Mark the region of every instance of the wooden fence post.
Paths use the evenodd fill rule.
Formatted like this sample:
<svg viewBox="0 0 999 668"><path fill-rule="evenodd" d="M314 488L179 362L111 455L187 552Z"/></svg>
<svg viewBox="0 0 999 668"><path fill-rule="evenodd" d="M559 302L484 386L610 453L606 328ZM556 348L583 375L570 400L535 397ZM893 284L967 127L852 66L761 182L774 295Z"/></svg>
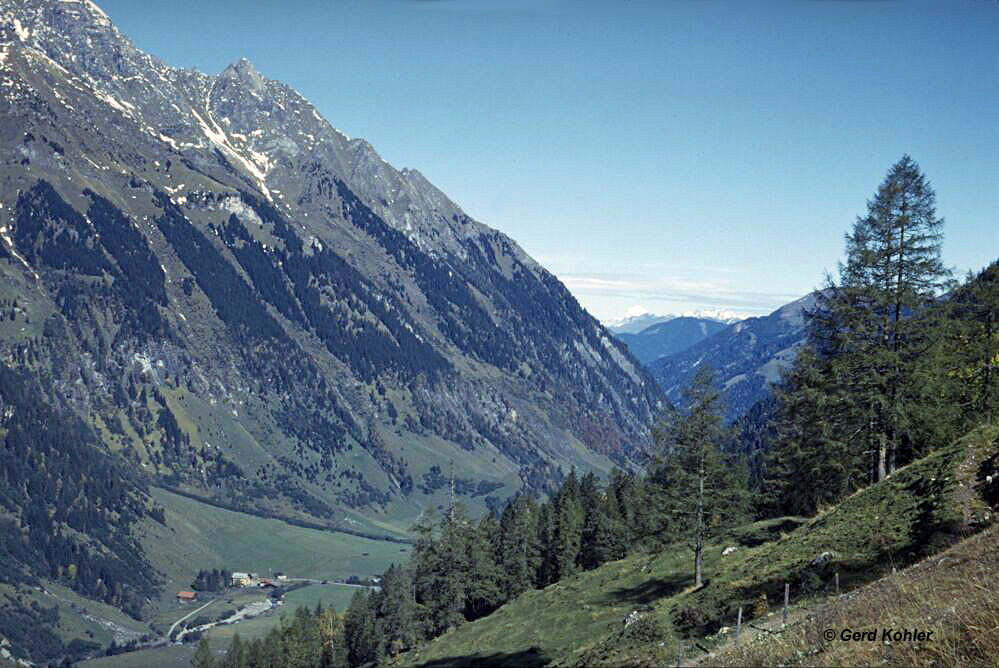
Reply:
<svg viewBox="0 0 999 668"><path fill-rule="evenodd" d="M783 623L786 624L788 620L789 589L789 584L785 583L784 601L783 616Z"/></svg>

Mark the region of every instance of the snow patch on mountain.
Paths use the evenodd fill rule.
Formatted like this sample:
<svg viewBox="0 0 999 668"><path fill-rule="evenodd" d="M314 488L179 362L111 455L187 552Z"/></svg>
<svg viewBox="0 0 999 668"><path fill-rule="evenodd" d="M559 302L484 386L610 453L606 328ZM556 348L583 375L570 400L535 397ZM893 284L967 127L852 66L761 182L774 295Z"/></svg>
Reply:
<svg viewBox="0 0 999 668"><path fill-rule="evenodd" d="M258 166L238 152L230 143L225 133L212 121L212 127L207 123L196 110L192 109L191 112L205 135L215 146L228 156L236 159L239 163L250 175L254 177L260 190L270 202L274 201L265 182L266 175Z"/></svg>
<svg viewBox="0 0 999 668"><path fill-rule="evenodd" d="M22 25L22 24L18 18L13 18L13 24L15 32L19 39L23 42L27 42L30 35L30 30Z"/></svg>

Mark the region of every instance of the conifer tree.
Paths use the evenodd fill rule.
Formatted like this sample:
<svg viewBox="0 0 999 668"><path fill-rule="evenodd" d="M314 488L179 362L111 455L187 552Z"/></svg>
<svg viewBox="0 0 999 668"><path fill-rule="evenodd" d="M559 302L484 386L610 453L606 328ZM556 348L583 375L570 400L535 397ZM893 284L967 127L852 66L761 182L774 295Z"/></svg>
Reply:
<svg viewBox="0 0 999 668"><path fill-rule="evenodd" d="M842 431L837 424L838 408L843 402L834 385L827 382L829 372L811 346L805 346L799 353L791 369L775 389L777 403L776 430L766 464L767 477L763 486L771 509L778 514L813 515L821 505L835 502L864 483L866 468L862 455L855 453L840 435Z"/></svg>
<svg viewBox="0 0 999 668"><path fill-rule="evenodd" d="M478 527L468 524L465 529L466 533L465 543L466 549L465 561L467 570L466 579L467 583L464 613L466 619L473 620L488 614L500 605L503 599L501 570L495 559L491 536L498 533L498 523L491 513L482 519Z"/></svg>
<svg viewBox="0 0 999 668"><path fill-rule="evenodd" d="M966 409L989 422L994 422L998 400L996 387L999 382L999 262L995 262L976 275L969 275L964 285L956 291L950 305L952 320L955 324L955 340L951 349L959 354L958 358L952 360L951 377L958 379L964 391L963 402Z"/></svg>
<svg viewBox="0 0 999 668"><path fill-rule="evenodd" d="M386 649L386 654L393 656L415 645L417 636L415 614L416 606L413 582L407 570L393 564L383 574L380 591L373 595L374 606L379 622L379 630Z"/></svg>
<svg viewBox="0 0 999 668"><path fill-rule="evenodd" d="M505 600L510 600L532 587L539 568L541 555L538 546L538 511L537 504L526 495L518 494L504 509L500 517L497 556L501 564L502 587Z"/></svg>
<svg viewBox="0 0 999 668"><path fill-rule="evenodd" d="M553 537L553 511L551 503L543 503L538 510L538 520L536 525L537 539L539 550L538 568L535 580L535 587L542 589L558 580Z"/></svg>
<svg viewBox="0 0 999 668"><path fill-rule="evenodd" d="M858 218L851 233L846 236L846 262L840 266L840 284L829 282L810 324L818 351L835 357L832 368L855 400L857 441L871 456L872 480L882 480L895 469L900 451L906 446L910 428L914 369L920 355L928 350L927 323L923 320L935 311L930 307L948 283L949 273L940 260L943 220L936 216L935 193L917 165L907 154L894 164L867 207L867 214Z"/></svg>
<svg viewBox="0 0 999 668"><path fill-rule="evenodd" d="M362 590L358 590L353 597L344 618L344 633L348 663L352 666L361 666L366 664L379 662L381 656L379 639L374 615L369 602L368 594Z"/></svg>
<svg viewBox="0 0 999 668"><path fill-rule="evenodd" d="M284 648L284 665L288 668L311 668L319 664L323 652L321 630L315 619L305 607L298 607L291 616L290 620L282 619L281 630Z"/></svg>
<svg viewBox="0 0 999 668"><path fill-rule="evenodd" d="M579 569L578 561L581 547L583 516L579 485L574 467L570 474L563 483L553 502L553 528L552 533L553 551L553 582L575 574Z"/></svg>
<svg viewBox="0 0 999 668"><path fill-rule="evenodd" d="M625 557L624 528L617 500L612 490L601 491L596 475L590 472L580 481L580 495L584 514L579 561L581 567L585 569L593 569L606 562Z"/></svg>
<svg viewBox="0 0 999 668"><path fill-rule="evenodd" d="M246 664L244 653L244 649L242 640L237 632L233 637L224 659L220 662L221 668L245 668Z"/></svg>
<svg viewBox="0 0 999 668"><path fill-rule="evenodd" d="M203 636L200 640L192 660L192 668L213 668L217 665L211 650L208 638Z"/></svg>
<svg viewBox="0 0 999 668"><path fill-rule="evenodd" d="M323 668L340 668L348 665L348 657L344 625L344 615L340 615L332 608L318 608L316 617L319 630L319 639L322 646L322 652L320 664Z"/></svg>
<svg viewBox="0 0 999 668"><path fill-rule="evenodd" d="M414 576L424 637L432 638L465 621L463 613L466 603L468 588L468 520L461 506L456 506L440 520L437 539L433 537L432 529L425 521L416 527L418 534L412 557Z"/></svg>
<svg viewBox="0 0 999 668"><path fill-rule="evenodd" d="M655 429L656 442L663 454L662 474L665 481L666 507L675 539L687 539L693 551L695 586L703 585L703 551L707 541L721 529L739 523L748 515L746 490L738 485L739 477L722 452L722 448L732 435L724 425L719 392L714 386L714 372L706 365L700 368L684 393L684 403L690 407L686 414L672 407L667 419Z"/></svg>

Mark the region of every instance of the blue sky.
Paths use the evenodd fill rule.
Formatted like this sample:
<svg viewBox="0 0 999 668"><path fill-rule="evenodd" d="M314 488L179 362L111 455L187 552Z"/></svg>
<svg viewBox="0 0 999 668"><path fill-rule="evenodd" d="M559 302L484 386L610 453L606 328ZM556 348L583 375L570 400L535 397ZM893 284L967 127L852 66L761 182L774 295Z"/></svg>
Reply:
<svg viewBox="0 0 999 668"><path fill-rule="evenodd" d="M747 316L765 313L814 288L842 256L842 238L892 163L907 151L919 162L938 192L939 212L947 219L944 260L962 273L999 258L999 2L759 2L717 3L628 0L321 0L270 2L223 0L97 0L113 19L142 48L170 63L214 73L245 56L266 76L288 82L313 102L332 124L352 136L366 137L391 164L417 168L474 217L503 231L562 279L595 316L609 320L639 306L658 313L725 308Z"/></svg>

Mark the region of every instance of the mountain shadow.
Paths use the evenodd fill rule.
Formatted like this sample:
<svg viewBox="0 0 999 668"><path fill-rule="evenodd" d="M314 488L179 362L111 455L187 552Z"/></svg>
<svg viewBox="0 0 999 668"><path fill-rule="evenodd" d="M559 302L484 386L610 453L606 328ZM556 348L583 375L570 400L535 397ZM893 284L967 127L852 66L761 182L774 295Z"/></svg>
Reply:
<svg viewBox="0 0 999 668"><path fill-rule="evenodd" d="M666 578L653 578L632 587L623 587L608 593L608 600L620 602L631 602L637 604L648 605L660 599L673 596L693 583L693 578L688 576L674 576Z"/></svg>
<svg viewBox="0 0 999 668"><path fill-rule="evenodd" d="M421 668L487 668L540 668L549 664L551 659L537 647L532 648L518 652L505 653L501 652L490 654L478 654L443 658L420 664Z"/></svg>

